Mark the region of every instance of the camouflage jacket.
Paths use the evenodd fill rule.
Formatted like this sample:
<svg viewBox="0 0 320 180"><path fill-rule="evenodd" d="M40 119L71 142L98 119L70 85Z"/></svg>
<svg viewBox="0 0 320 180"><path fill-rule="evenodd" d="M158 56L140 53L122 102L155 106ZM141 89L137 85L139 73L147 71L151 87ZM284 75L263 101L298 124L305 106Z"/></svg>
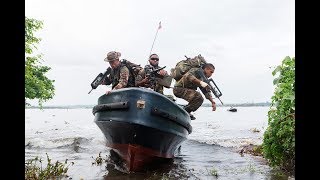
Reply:
<svg viewBox="0 0 320 180"><path fill-rule="evenodd" d="M198 79L202 81L204 81L203 80L199 74L199 68L191 68L187 73L183 75L181 79L175 83L174 87L179 87L191 89L197 90L198 86L199 88L208 100L211 96L210 91L206 91L205 88L203 88L197 84L194 84L193 81L194 79Z"/></svg>
<svg viewBox="0 0 320 180"><path fill-rule="evenodd" d="M107 78L105 82L106 85L112 84L112 89L118 89L128 87L134 87L134 76L133 78L129 71L129 70L126 66L121 64L118 68L114 69L112 69L110 74Z"/></svg>
<svg viewBox="0 0 320 180"><path fill-rule="evenodd" d="M150 65L146 65L145 68L141 69L138 75L136 76L135 81L135 85L137 85L137 83L143 80L146 76L146 68L159 68L159 66L155 67L154 67ZM159 93L163 94L163 89L164 89L162 85L158 84L157 81L158 78L156 78L155 87L155 91ZM145 84L144 87L151 88L152 88L151 85L152 84Z"/></svg>

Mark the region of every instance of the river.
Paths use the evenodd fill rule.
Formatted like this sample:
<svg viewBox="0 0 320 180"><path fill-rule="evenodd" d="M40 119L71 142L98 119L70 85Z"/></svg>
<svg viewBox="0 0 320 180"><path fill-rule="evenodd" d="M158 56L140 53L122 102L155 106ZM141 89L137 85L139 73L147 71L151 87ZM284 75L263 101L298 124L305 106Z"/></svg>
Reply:
<svg viewBox="0 0 320 180"><path fill-rule="evenodd" d="M103 166L92 165L94 158L101 154L102 157L107 157L110 149L105 146L105 140L103 134L94 122L94 117L92 113L92 109L83 108L73 109L25 109L25 160L31 159L37 156L46 159L46 152L53 161L63 161L67 159L75 164L70 166L67 174L73 179L140 179L231 179L288 179L288 177L275 170L268 166L266 160L261 157L248 154L239 154L239 150L241 146L251 144L258 145L262 143L264 130L267 128L268 121L267 114L269 107L261 106L253 106L251 107L236 107L239 112L230 112L226 110L230 107L217 107L217 111L213 112L210 107L201 107L193 114L197 119L192 121L193 132L189 135L187 140L182 144L180 152L171 162L153 171L140 173L124 173L111 166L101 165Z"/></svg>

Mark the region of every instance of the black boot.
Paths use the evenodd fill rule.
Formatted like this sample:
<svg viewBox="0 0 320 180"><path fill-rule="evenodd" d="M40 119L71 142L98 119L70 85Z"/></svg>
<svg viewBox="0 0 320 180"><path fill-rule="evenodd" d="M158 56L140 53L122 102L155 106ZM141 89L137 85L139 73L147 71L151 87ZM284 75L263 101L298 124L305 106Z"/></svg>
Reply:
<svg viewBox="0 0 320 180"><path fill-rule="evenodd" d="M184 106L183 108L188 112L191 119L191 120L195 120L196 119L191 113L190 108L189 110L188 106Z"/></svg>
<svg viewBox="0 0 320 180"><path fill-rule="evenodd" d="M190 113L189 113L191 120L195 120L196 118Z"/></svg>

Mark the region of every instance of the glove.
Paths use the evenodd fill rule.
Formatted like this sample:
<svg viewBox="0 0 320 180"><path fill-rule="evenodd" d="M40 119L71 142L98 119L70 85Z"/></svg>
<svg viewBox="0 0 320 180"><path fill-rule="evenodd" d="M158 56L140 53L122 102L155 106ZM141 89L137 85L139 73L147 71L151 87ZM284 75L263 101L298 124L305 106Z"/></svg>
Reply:
<svg viewBox="0 0 320 180"><path fill-rule="evenodd" d="M209 85L205 82L201 81L200 82L201 87L205 88L206 87Z"/></svg>

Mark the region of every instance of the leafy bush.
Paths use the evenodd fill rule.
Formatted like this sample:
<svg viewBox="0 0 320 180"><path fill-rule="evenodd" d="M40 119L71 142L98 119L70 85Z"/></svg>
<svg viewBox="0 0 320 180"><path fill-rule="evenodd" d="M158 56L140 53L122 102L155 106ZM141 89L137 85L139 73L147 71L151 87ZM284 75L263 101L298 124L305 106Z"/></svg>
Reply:
<svg viewBox="0 0 320 180"><path fill-rule="evenodd" d="M295 58L290 58L288 55L282 62L282 64L276 67L276 68L272 73L273 77L278 74L280 75L274 79L273 83L276 87L274 93L272 97L272 101L270 109L268 112L268 127L265 132L262 147L263 145L263 154L265 158L269 161L272 166L276 166L282 169L290 172L294 171L295 165Z"/></svg>
<svg viewBox="0 0 320 180"><path fill-rule="evenodd" d="M42 159L37 157L33 159L29 160L25 163L25 179L28 180L36 180L55 179L59 179L63 177L68 177L67 172L70 164L73 165L74 163L72 162L68 164L68 160L66 159L64 163L57 161L55 163L51 163L51 159L49 157L47 153L46 152L47 158L47 165L44 169L42 166Z"/></svg>

